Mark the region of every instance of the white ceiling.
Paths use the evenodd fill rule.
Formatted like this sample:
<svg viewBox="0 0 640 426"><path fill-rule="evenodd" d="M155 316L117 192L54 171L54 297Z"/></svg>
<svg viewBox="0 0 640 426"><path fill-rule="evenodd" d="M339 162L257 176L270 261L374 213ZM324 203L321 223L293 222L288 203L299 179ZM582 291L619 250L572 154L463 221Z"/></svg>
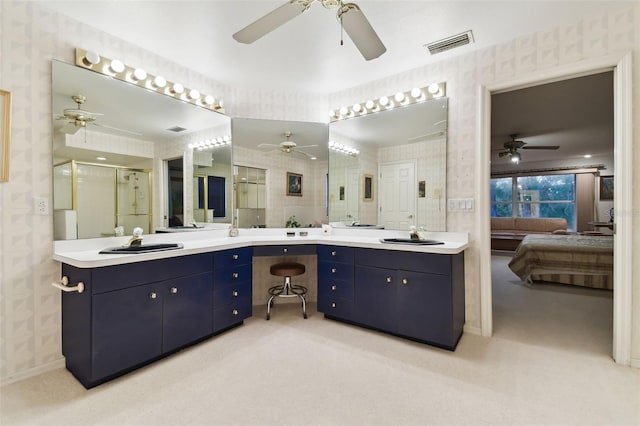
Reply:
<svg viewBox="0 0 640 426"><path fill-rule="evenodd" d="M270 1L222 1L210 0L188 1L111 1L66 1L46 0L37 3L170 59L223 83L236 87L280 88L322 93L330 93L378 79L450 57L514 39L519 36L551 28L620 7L631 2L599 1L395 1L355 0L388 49L380 58L366 62L345 34L345 45L340 47L340 27L333 10L325 10L318 1L306 12L250 45L239 44L230 35L283 4L284 0ZM473 31L476 43L431 57L422 45L468 30ZM81 40L77 41L86 48L92 48Z"/></svg>

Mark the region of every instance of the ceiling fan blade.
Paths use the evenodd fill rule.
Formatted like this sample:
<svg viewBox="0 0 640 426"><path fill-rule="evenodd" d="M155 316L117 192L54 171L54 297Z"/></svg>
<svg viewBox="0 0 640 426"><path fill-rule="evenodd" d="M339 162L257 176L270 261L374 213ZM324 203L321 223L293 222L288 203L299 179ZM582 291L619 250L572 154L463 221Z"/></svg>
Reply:
<svg viewBox="0 0 640 426"><path fill-rule="evenodd" d="M311 154L301 150L297 149L296 149L291 152L293 153L297 153L302 154L309 158L314 158L315 156Z"/></svg>
<svg viewBox="0 0 640 426"><path fill-rule="evenodd" d="M307 145L303 146L296 146L295 149L299 150L301 148L307 148L316 147L319 145Z"/></svg>
<svg viewBox="0 0 640 426"><path fill-rule="evenodd" d="M109 129L137 136L142 136L142 134L137 132L119 128L95 122L91 122L88 124L94 125L100 127Z"/></svg>
<svg viewBox="0 0 640 426"><path fill-rule="evenodd" d="M274 147L278 148L281 146L277 144L273 144L264 143L257 145L258 148L265 147Z"/></svg>
<svg viewBox="0 0 640 426"><path fill-rule="evenodd" d="M559 146L523 146L522 149L528 149L547 150L555 150L559 149Z"/></svg>
<svg viewBox="0 0 640 426"><path fill-rule="evenodd" d="M291 0L235 33L232 37L237 41L241 43L248 44L252 43L307 10L314 0L301 1Z"/></svg>
<svg viewBox="0 0 640 426"><path fill-rule="evenodd" d="M499 158L501 158L505 156L510 155L510 152L501 152L497 155L499 155Z"/></svg>
<svg viewBox="0 0 640 426"><path fill-rule="evenodd" d="M343 27L355 45L367 61L377 58L386 52L386 48L371 25L366 17L357 5L353 3L344 3L341 7L338 13L338 19L340 19Z"/></svg>

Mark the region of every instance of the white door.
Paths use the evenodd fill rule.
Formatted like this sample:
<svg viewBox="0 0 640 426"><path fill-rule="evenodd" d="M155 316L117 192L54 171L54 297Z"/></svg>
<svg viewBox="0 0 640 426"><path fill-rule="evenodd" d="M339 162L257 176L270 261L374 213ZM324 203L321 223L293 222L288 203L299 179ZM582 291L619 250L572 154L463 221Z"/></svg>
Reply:
<svg viewBox="0 0 640 426"><path fill-rule="evenodd" d="M382 163L379 167L379 218L378 223L388 229L397 229L408 230L410 226L415 225L415 210L416 188L415 174L416 164L414 160L410 162L396 163Z"/></svg>

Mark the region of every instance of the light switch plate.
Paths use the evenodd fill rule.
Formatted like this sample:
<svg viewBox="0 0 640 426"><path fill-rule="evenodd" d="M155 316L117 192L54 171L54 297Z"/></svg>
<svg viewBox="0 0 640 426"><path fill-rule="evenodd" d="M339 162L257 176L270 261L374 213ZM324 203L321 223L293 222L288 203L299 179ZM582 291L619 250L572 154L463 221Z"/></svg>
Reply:
<svg viewBox="0 0 640 426"><path fill-rule="evenodd" d="M44 197L33 197L33 204L34 214L37 215L48 215L49 213L49 203L48 198Z"/></svg>

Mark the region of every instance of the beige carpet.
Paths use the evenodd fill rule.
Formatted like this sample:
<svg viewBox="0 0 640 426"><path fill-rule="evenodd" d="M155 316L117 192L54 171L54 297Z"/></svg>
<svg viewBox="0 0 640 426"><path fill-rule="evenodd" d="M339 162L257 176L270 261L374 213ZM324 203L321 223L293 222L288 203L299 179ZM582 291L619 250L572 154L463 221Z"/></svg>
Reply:
<svg viewBox="0 0 640 426"><path fill-rule="evenodd" d="M376 425L640 425L640 371L616 365L611 359L611 294L602 291L549 285L525 287L504 268L507 258L494 257L494 309L495 336L489 339L465 333L455 353L325 319L311 306L309 320L303 320L297 305L276 305L270 322L264 320L264 308L255 308L254 316L241 327L87 392L66 370L61 369L0 388L0 425Z"/></svg>

